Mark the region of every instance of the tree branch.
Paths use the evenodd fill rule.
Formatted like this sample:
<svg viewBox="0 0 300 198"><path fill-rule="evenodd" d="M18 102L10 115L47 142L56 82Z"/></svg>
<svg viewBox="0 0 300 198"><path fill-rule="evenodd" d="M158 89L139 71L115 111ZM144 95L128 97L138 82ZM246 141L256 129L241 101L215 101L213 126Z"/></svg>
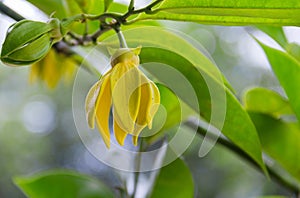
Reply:
<svg viewBox="0 0 300 198"><path fill-rule="evenodd" d="M184 124L187 126L194 129L197 128L197 133L202 136L205 137L215 140L217 139L217 143L225 147L231 151L247 161L257 169L263 173L263 171L260 167L255 160L254 160L246 153L241 149L226 139L222 137L218 137L197 125L196 123L191 120L189 120ZM272 180L276 181L276 182L290 191L297 197L300 192L298 187L289 181L285 179L270 167L266 164L266 167Z"/></svg>

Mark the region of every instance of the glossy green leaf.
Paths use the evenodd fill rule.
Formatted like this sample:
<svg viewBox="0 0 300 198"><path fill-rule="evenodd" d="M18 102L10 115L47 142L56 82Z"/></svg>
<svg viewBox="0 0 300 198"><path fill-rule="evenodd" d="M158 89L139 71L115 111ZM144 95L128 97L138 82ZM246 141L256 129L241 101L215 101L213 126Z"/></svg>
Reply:
<svg viewBox="0 0 300 198"><path fill-rule="evenodd" d="M300 17L299 12L300 8L300 4L298 0L281 1L275 0L238 0L216 0L212 1L194 0L177 1L173 0L164 0L159 7L155 9L155 14L150 15L148 14L144 14L138 17L138 20L151 19L161 19L185 21L191 21L206 24L231 25L267 24L274 25L294 25L298 26Z"/></svg>
<svg viewBox="0 0 300 198"><path fill-rule="evenodd" d="M104 10L107 11L113 1L114 0L104 0Z"/></svg>
<svg viewBox="0 0 300 198"><path fill-rule="evenodd" d="M285 48L288 44L288 42L282 27L270 26L265 26L261 25L256 27L260 28L259 29L268 35L276 41L281 47Z"/></svg>
<svg viewBox="0 0 300 198"><path fill-rule="evenodd" d="M221 93L225 88L226 98L226 115L223 128L219 128L225 136L229 138L232 142L241 148L259 164L264 171L265 167L261 155L261 148L259 139L254 126L248 115L239 102L231 92L221 84L220 84L212 78L206 73L202 73L200 74L196 67L188 60L171 51L158 48L143 47L140 56L142 63L155 62L166 64L177 70L188 79L193 88L194 89L198 99L198 104L193 103L189 98L185 97L190 94L185 92L184 87L181 87L182 93L179 93L178 97L189 105L191 108L196 110L200 108L200 115L204 117L207 121L211 121L212 124L218 127L218 120L215 122L210 119L211 113L212 111L210 90L207 86L207 81L209 81L214 90ZM168 68L163 67L163 65L155 66L155 64L147 64L143 66L155 77L162 82L167 84L171 81L175 81L171 76L167 78L169 72L170 72ZM222 105L224 101L221 97L212 102ZM176 86L180 87L180 82L178 82Z"/></svg>
<svg viewBox="0 0 300 198"><path fill-rule="evenodd" d="M61 19L67 17L67 14L65 10L63 0L42 0L44 1L36 0L27 0L31 3L47 14L50 15L53 13L55 14L55 16Z"/></svg>
<svg viewBox="0 0 300 198"><path fill-rule="evenodd" d="M57 17L61 19L85 12L91 14L100 14L104 12L104 0L44 0L42 1L38 0L27 0L31 3L40 9L47 14L50 15L54 13L55 17Z"/></svg>
<svg viewBox="0 0 300 198"><path fill-rule="evenodd" d="M41 173L31 176L25 177L18 177L14 179L15 184L30 198L52 198L56 197L73 198L113 198L114 196L111 190L101 182L90 176L81 174L77 172L65 170L54 170L50 171Z"/></svg>
<svg viewBox="0 0 300 198"><path fill-rule="evenodd" d="M245 93L243 100L245 107L248 111L266 114L271 115L278 118L279 117L283 115L289 115L294 114L294 113L287 99L283 98L281 95L274 91L263 88L252 88Z"/></svg>
<svg viewBox="0 0 300 198"><path fill-rule="evenodd" d="M164 130L168 129L181 121L181 113L180 108L181 108L179 99L178 98L171 90L166 87L162 85L158 85L161 97L161 104L166 110L167 114L167 118L162 129L160 130Z"/></svg>
<svg viewBox="0 0 300 198"><path fill-rule="evenodd" d="M65 10L68 15L69 16L70 16L82 13L86 13L87 11L87 7L81 4L85 4L84 2L86 1L82 0L64 0L64 6Z"/></svg>
<svg viewBox="0 0 300 198"><path fill-rule="evenodd" d="M192 198L194 195L194 184L191 172L187 166L184 162L184 161L178 158L177 160L166 166L161 169L157 179L154 186L152 193L150 197L153 198L171 197L174 198Z"/></svg>
<svg viewBox="0 0 300 198"><path fill-rule="evenodd" d="M300 182L300 157L299 153L300 149L300 127L299 123L286 123L280 120L275 119L266 115L251 113L251 117L257 129L262 145L264 152L275 160L293 176Z"/></svg>
<svg viewBox="0 0 300 198"><path fill-rule="evenodd" d="M284 89L289 99L290 104L299 120L300 120L300 92L297 90L300 90L300 62L299 62L291 55L276 49L267 46L261 43L260 44L265 52L272 67L272 68L280 83Z"/></svg>
<svg viewBox="0 0 300 198"><path fill-rule="evenodd" d="M91 14L99 14L104 12L104 4L105 0L64 0L64 7L66 12L68 16L72 16L78 14L84 13Z"/></svg>
<svg viewBox="0 0 300 198"><path fill-rule="evenodd" d="M285 48L288 53L298 60L299 63L300 61L300 47L298 43L291 43L287 44L286 48Z"/></svg>

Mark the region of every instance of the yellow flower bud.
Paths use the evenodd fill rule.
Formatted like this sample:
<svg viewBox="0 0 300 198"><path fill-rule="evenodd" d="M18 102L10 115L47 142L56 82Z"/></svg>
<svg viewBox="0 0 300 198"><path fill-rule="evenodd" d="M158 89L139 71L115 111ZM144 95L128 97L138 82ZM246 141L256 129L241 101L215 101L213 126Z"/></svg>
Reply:
<svg viewBox="0 0 300 198"><path fill-rule="evenodd" d="M94 128L95 124L95 119L98 128L107 147L110 148L110 138L109 121L110 109L113 108L113 126L115 137L120 145L124 145L125 138L130 133L133 137L133 142L136 146L137 142L138 136L145 127L151 128L153 118L158 109L160 101L160 95L157 86L142 73L138 68L139 62L139 56L140 48L132 49L124 48L116 51L112 58L111 64L112 68L97 82L93 85L88 94L86 100L86 111L88 123L90 128Z"/></svg>

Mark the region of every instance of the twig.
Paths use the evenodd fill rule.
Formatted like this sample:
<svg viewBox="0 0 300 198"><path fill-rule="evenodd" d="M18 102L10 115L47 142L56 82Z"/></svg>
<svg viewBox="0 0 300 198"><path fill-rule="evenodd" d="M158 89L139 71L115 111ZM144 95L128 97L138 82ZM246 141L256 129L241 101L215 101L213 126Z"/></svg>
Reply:
<svg viewBox="0 0 300 198"><path fill-rule="evenodd" d="M0 12L1 12L6 15L17 21L19 21L24 19L25 18L7 6L1 1L0 2Z"/></svg>
<svg viewBox="0 0 300 198"><path fill-rule="evenodd" d="M200 127L195 123L192 121L188 121L184 124L187 126L194 129L197 128L197 133L202 136L205 137L203 136L210 138L214 140L217 139L217 143L225 147L233 152L250 163L251 164L257 169L263 173L263 171L260 167L255 160L254 160L246 153L241 149L224 138L222 137L217 137L213 134L208 132L204 129ZM288 181L285 179L270 167L266 164L266 167L269 174L271 178L272 179L282 186L283 186L290 191L295 195L298 196L299 190L299 188L292 183Z"/></svg>
<svg viewBox="0 0 300 198"><path fill-rule="evenodd" d="M136 169L134 173L134 188L131 198L135 198L136 196L138 182L140 174L141 158L141 154L144 149L144 145L143 144L144 142L142 137L140 140L139 150L135 160Z"/></svg>
<svg viewBox="0 0 300 198"><path fill-rule="evenodd" d="M130 16L142 13L152 14L152 8L164 0L157 0L145 7L134 11L134 2L135 1L131 0L128 10L125 14L113 13L104 13L100 15L96 15L82 14L74 16L73 17L80 19L79 21L86 23L87 20L98 20L100 23L100 28L95 32L89 35L85 33L83 36L75 36L75 34L71 32L68 33L72 40L70 41L63 39L66 43L72 46L77 45L86 45L92 43L97 43L97 39L104 33L110 30L114 30L118 33L121 25L129 23L127 20ZM0 11L9 16L17 21L24 19L24 18L16 12L5 5L0 1ZM110 19L110 21L107 20Z"/></svg>
<svg viewBox="0 0 300 198"><path fill-rule="evenodd" d="M135 1L131 0L128 10L125 14L122 15L117 13L106 13L96 16L98 15L92 15L82 14L82 21L91 20L99 20L100 22L100 26L99 30L94 33L90 35L85 35L81 37L77 37L77 44L80 45L84 45L91 42L96 43L97 39L104 33L112 29L115 30L119 37L119 33L121 25L130 24L131 22L126 20L130 17L130 16L142 13L153 14L152 8L163 1L164 0L157 0L145 7L140 9L134 10L134 2ZM110 21L109 22L106 20L110 19ZM120 43L121 46L124 43Z"/></svg>
<svg viewBox="0 0 300 198"><path fill-rule="evenodd" d="M134 10L134 7L132 10L128 10L128 12L124 14L121 18L121 21L124 23L126 23L126 20L129 16L142 13L150 14L154 14L155 12L156 11L152 11L153 6L154 7L163 1L165 0L157 0L145 7L137 10Z"/></svg>

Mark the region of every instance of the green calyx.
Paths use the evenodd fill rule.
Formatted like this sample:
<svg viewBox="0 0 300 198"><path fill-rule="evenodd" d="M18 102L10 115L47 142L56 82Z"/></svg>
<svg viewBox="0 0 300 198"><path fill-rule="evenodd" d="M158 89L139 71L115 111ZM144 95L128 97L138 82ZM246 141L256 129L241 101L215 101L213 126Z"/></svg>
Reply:
<svg viewBox="0 0 300 198"><path fill-rule="evenodd" d="M111 63L112 67L119 63L124 62L130 61L136 65L139 65L139 58L138 56L141 50L141 47L138 47L133 49L129 48L121 48L116 50L113 54L111 58Z"/></svg>

